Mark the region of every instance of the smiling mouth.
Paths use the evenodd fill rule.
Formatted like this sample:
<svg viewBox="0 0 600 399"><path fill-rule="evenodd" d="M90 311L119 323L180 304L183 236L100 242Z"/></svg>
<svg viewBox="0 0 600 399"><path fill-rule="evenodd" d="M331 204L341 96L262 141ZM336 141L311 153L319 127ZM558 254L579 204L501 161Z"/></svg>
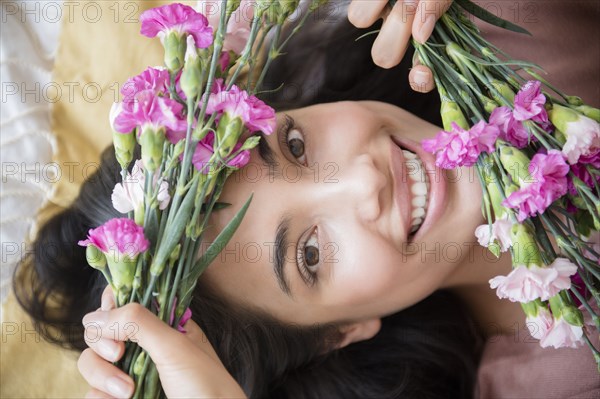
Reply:
<svg viewBox="0 0 600 399"><path fill-rule="evenodd" d="M405 172L410 191L411 211L411 217L409 235L409 241L414 237L421 227L426 216L429 200L430 182L422 161L416 153L406 149L401 146L402 152L405 159Z"/></svg>

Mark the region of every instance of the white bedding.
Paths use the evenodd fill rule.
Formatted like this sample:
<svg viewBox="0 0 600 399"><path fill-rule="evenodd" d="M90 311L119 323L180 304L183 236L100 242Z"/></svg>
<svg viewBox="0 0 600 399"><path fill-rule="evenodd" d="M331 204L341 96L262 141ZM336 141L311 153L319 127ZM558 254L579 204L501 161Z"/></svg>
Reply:
<svg viewBox="0 0 600 399"><path fill-rule="evenodd" d="M51 132L51 107L57 96L53 94L52 72L57 48L61 19L56 17L57 7L62 7L62 1L53 1L52 9L47 1L1 1L0 60L1 100L0 107L0 154L2 166L2 180L0 184L0 240L1 244L0 283L0 299L3 303L9 291L12 272L26 250L25 243L35 230L35 215L51 194L53 177L56 167L51 163L56 147L55 140Z"/></svg>

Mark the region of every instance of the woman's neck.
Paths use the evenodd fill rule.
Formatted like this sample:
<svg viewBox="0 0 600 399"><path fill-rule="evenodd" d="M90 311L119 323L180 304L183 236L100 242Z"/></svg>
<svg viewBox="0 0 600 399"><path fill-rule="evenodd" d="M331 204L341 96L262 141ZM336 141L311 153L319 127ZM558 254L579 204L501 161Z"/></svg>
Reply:
<svg viewBox="0 0 600 399"><path fill-rule="evenodd" d="M510 253L504 253L497 259L483 247L474 247L473 256L459 266L447 281L444 287L455 293L462 299L474 318L477 325L481 332L487 337L500 334L507 335L512 334L526 336L525 316L519 303L514 303L507 300L502 300L497 297L495 290L491 289L489 285L489 280L498 275L506 275L512 270Z"/></svg>

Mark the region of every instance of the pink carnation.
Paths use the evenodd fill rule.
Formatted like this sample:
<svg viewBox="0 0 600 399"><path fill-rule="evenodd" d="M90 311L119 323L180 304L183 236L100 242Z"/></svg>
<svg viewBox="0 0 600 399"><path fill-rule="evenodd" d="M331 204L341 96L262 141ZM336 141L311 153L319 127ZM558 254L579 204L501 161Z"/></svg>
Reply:
<svg viewBox="0 0 600 399"><path fill-rule="evenodd" d="M195 11L192 7L178 3L174 3L147 10L140 15L141 28L141 32L144 36L151 37L159 36L162 40L167 33L173 31L183 34L188 34L194 37L195 43L198 48L207 48L213 43L213 32L205 16Z"/></svg>
<svg viewBox="0 0 600 399"><path fill-rule="evenodd" d="M528 316L526 320L526 324L531 336L536 339L540 340L547 335L553 326L554 322L554 317L548 309L538 308L538 314L535 316Z"/></svg>
<svg viewBox="0 0 600 399"><path fill-rule="evenodd" d="M146 90L150 90L157 95L161 96L168 92L168 87L170 78L169 73L165 68L159 67L149 67L140 74L131 78L126 81L121 90L121 93L124 97L124 102L129 103L134 101L136 94Z"/></svg>
<svg viewBox="0 0 600 399"><path fill-rule="evenodd" d="M546 102L546 98L541 91L541 82L537 81L528 81L519 91L516 95L514 101L514 108L513 115L516 120L520 121L531 120L540 123L545 129L549 123L548 115L544 105Z"/></svg>
<svg viewBox="0 0 600 399"><path fill-rule="evenodd" d="M144 202L145 176L142 160L136 160L131 173L127 173L126 179L121 183L117 183L113 190L111 198L114 208L121 213L126 213L140 208ZM159 209L164 210L170 201L169 186L168 182L162 181L158 189L157 200L159 203ZM159 174L154 174L154 187L158 181Z"/></svg>
<svg viewBox="0 0 600 399"><path fill-rule="evenodd" d="M567 190L567 175L569 171L569 167L566 163L561 153L557 150L549 150L547 154L539 153L534 156L531 161L529 167L530 175L532 179L532 183L523 185L520 189L515 192L511 193L507 199L503 201L503 205L509 208L519 209L517 218L520 222L524 220L529 216L533 216L537 214L541 214L556 200L566 194Z"/></svg>
<svg viewBox="0 0 600 399"><path fill-rule="evenodd" d="M490 229L490 224L485 224L477 227L475 231L476 236L480 245L488 248L492 243L497 242L500 247L501 252L504 252L509 249L512 244L511 235L511 231L513 224L511 221L506 218L495 220Z"/></svg>
<svg viewBox="0 0 600 399"><path fill-rule="evenodd" d="M167 128L167 131L180 132L186 130L187 124L181 113L183 108L177 101L164 97L159 97L149 89L136 94L136 101L129 103L124 103L122 108L114 120L114 129L119 132L124 133L128 133L139 126L138 136L145 127L151 127L158 130L162 127Z"/></svg>
<svg viewBox="0 0 600 399"><path fill-rule="evenodd" d="M563 258L557 258L549 267L527 266L521 265L512 270L508 276L499 276L495 277L489 281L491 289L496 289L497 296L500 298L507 298L513 302L519 302L523 303L530 302L538 298L542 300L547 300L558 293L559 291L569 289L571 285L570 276L577 272L577 266L572 263L567 259Z"/></svg>
<svg viewBox="0 0 600 399"><path fill-rule="evenodd" d="M149 246L149 241L145 238L143 227L137 225L133 220L126 218L114 218L95 229L90 229L86 240L79 241L78 245L85 246L93 245L106 254L116 249L118 253L126 255L133 260L141 253L147 250Z"/></svg>
<svg viewBox="0 0 600 399"><path fill-rule="evenodd" d="M578 119L574 121L566 122L566 127L564 133L567 138L562 150L563 153L567 158L570 164L574 164L582 157L588 157L596 155L600 152L600 124L593 120L582 115L579 115Z"/></svg>
<svg viewBox="0 0 600 399"><path fill-rule="evenodd" d="M568 324L563 318L559 318L554 321L552 326L545 336L541 337L540 344L543 348L552 346L557 349L566 347L569 348L576 348L582 344L583 344L583 331L582 327L575 326Z"/></svg>
<svg viewBox="0 0 600 399"><path fill-rule="evenodd" d="M500 130L500 138L510 143L517 148L523 148L528 145L530 141L534 141L536 140L535 136L531 135L525 127L522 121L515 119L512 110L508 107L504 106L495 108L490 116L490 124L496 125Z"/></svg>
<svg viewBox="0 0 600 399"><path fill-rule="evenodd" d="M422 141L422 148L428 152L436 154L436 166L446 169L451 169L462 166L473 166L481 152L490 152L494 151L495 142L500 132L497 126L488 124L483 121L480 121L467 131L463 129L452 121L452 131L441 131L432 139L426 139Z"/></svg>
<svg viewBox="0 0 600 399"><path fill-rule="evenodd" d="M205 174L210 173L210 160L214 152L214 133L208 133L203 140L199 142L192 157L192 162L197 170ZM244 150L227 162L227 165L231 167L241 168L247 164L250 158L250 153L248 150ZM237 143L232 152L234 153L238 151L242 145L241 143Z"/></svg>
<svg viewBox="0 0 600 399"><path fill-rule="evenodd" d="M250 132L261 131L268 135L274 131L276 125L275 112L272 108L256 97L250 95L244 90L240 89L234 84L229 91L225 89L222 79L218 79L215 84L209 98L207 106L207 114L211 114L216 112L223 113L227 113L232 117L240 117Z"/></svg>
<svg viewBox="0 0 600 399"><path fill-rule="evenodd" d="M593 169L600 169L600 147L593 153L586 156L580 156L578 162L570 166L571 172L588 186L593 188L595 184L600 183L600 175L592 175L588 170L588 166ZM568 176L568 190L570 194L574 195L578 194L576 188L572 181L572 177Z"/></svg>
<svg viewBox="0 0 600 399"><path fill-rule="evenodd" d="M252 21L254 13L254 2L249 0L242 0L238 8L232 13L227 25L223 47L224 54L231 50L237 54L241 54L248 40ZM199 0L197 8L201 13L207 16L209 24L216 32L220 18L220 8L221 2L217 0Z"/></svg>
<svg viewBox="0 0 600 399"><path fill-rule="evenodd" d="M178 323L177 330L182 333L186 333L186 329L185 331L184 326L185 325L187 321L191 319L192 313L191 309L188 306L184 312ZM169 322L169 324L172 324L174 320L175 316L175 312L177 304L177 297L175 297L175 300L172 308L171 311Z"/></svg>

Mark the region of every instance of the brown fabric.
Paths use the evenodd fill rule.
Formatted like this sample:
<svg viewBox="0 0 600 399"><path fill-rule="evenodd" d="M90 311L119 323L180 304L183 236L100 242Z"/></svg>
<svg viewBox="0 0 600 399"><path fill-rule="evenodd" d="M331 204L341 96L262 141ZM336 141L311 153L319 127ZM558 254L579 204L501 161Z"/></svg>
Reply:
<svg viewBox="0 0 600 399"><path fill-rule="evenodd" d="M474 2L489 11L526 29L533 35L531 36L506 31L483 22L477 22L485 38L515 59L525 60L536 63L548 73L543 77L567 94L580 96L591 106L600 107L600 0L535 0L501 1L482 0Z"/></svg>
<svg viewBox="0 0 600 399"><path fill-rule="evenodd" d="M558 349L540 347L539 342L520 330L521 335L511 336L496 336L489 340L485 347L478 375L478 381L479 391L476 397L488 399L565 399L569 398L586 399L600 399L600 375L590 349L586 346L575 349L566 348ZM598 332L590 338L598 348Z"/></svg>

